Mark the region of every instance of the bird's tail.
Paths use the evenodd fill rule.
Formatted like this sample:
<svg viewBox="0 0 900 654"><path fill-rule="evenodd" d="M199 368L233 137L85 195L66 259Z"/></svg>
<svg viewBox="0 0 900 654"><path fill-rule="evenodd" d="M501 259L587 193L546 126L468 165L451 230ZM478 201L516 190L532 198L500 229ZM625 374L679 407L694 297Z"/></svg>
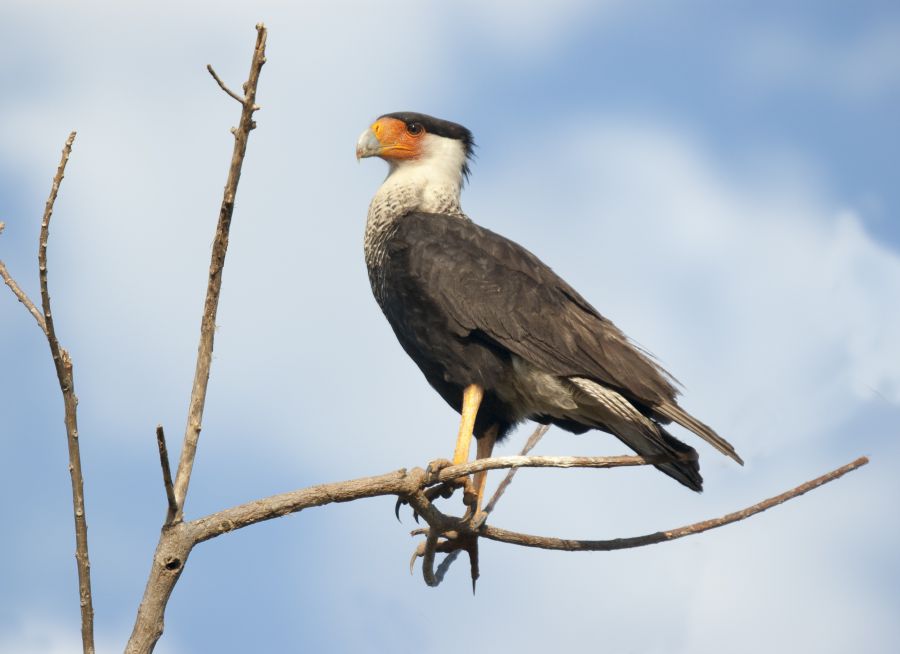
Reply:
<svg viewBox="0 0 900 654"><path fill-rule="evenodd" d="M717 434L712 428L690 415L674 402L668 402L654 407L654 411L664 418L674 421L702 438L722 453L728 456L741 465L745 463L737 453L734 447L726 440Z"/></svg>
<svg viewBox="0 0 900 654"><path fill-rule="evenodd" d="M572 377L568 379L585 394L579 402L579 422L593 422L591 426L612 433L640 456L655 456L664 455L673 461L654 465L661 471L692 490L701 492L703 480L700 474L697 452L691 447L672 436L660 425L642 414L622 396L614 391L585 378Z"/></svg>
<svg viewBox="0 0 900 654"><path fill-rule="evenodd" d="M630 426L616 431L615 435L639 455L644 456L665 455L671 457L674 461L655 465L657 469L694 491L702 492L703 479L699 472L698 454L693 448L679 440L670 434L661 426L654 424L656 434L650 434L648 429L641 429Z"/></svg>

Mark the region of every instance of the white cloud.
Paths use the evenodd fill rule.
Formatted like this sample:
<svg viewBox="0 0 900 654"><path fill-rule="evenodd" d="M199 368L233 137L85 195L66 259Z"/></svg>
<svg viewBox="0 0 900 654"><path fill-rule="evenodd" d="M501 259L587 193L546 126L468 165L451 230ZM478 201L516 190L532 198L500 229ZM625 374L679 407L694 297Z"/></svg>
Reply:
<svg viewBox="0 0 900 654"><path fill-rule="evenodd" d="M20 626L18 630L8 631L0 637L0 651L22 654L74 654L82 652L80 637L76 627L69 629L57 623L33 621Z"/></svg>
<svg viewBox="0 0 900 654"><path fill-rule="evenodd" d="M83 650L81 638L80 624L64 622L49 616L33 614L13 625L7 625L0 636L0 652L12 654L81 654ZM121 651L128 636L124 632L114 635L95 627L95 645L98 652ZM156 650L161 654L175 654L178 650L172 637L160 643Z"/></svg>

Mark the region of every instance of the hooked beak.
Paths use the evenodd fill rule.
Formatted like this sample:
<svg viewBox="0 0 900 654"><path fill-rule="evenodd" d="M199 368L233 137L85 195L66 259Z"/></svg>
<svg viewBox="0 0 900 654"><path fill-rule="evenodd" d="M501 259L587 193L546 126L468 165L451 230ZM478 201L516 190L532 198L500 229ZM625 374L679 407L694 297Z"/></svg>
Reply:
<svg viewBox="0 0 900 654"><path fill-rule="evenodd" d="M382 145L371 128L367 128L359 137L356 147L356 154L357 160L368 157L379 156L382 151Z"/></svg>

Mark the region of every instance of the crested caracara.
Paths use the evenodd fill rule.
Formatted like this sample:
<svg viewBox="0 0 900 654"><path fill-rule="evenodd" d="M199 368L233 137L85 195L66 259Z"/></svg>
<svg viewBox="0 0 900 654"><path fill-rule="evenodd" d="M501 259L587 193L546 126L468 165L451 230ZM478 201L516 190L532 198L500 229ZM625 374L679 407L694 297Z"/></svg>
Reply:
<svg viewBox="0 0 900 654"><path fill-rule="evenodd" d="M462 416L453 463L466 462L472 433L478 441L478 458L489 456L495 441L503 438L514 425L527 419L579 433L594 429L612 434L640 455L668 455L672 459L655 467L694 491L703 489L695 450L671 435L663 425L675 421L736 461L742 463L732 445L679 406L673 378L557 274L524 247L472 222L462 211L459 192L468 175L474 143L471 132L460 125L418 113L404 112L382 115L358 138L357 158L377 156L389 163L389 174L371 201L365 231L365 259L372 291L402 347L421 370L430 384ZM484 474L475 483L479 500L484 486Z"/></svg>

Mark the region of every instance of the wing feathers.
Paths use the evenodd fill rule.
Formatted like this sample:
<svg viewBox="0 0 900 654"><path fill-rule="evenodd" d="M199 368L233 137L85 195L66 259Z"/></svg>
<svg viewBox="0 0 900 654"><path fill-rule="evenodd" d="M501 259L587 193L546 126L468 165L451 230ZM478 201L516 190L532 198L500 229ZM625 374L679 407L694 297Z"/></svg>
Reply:
<svg viewBox="0 0 900 654"><path fill-rule="evenodd" d="M598 312L560 277L527 250L507 239L464 219L436 214L412 213L400 219L396 236L389 248L405 258L411 274L421 280L422 291L446 312L449 321L457 327L482 332L512 352L538 365L548 372L562 376L583 376L595 379L649 406L675 399L677 392L665 371L629 341L617 327Z"/></svg>
<svg viewBox="0 0 900 654"><path fill-rule="evenodd" d="M418 280L415 291L426 297L443 314L448 327L461 337L476 332L549 374L565 378L582 378L621 397L633 414L631 424L664 451L672 451L673 445L666 447L667 437L685 448L652 419L674 421L697 434L727 456L742 464L733 447L708 427L677 406L675 380L645 352L630 342L626 336L561 278L526 249L509 240L460 217L437 214L410 213L399 220L394 235L387 241L387 258L401 267L410 280ZM693 476L682 471L680 481Z"/></svg>

